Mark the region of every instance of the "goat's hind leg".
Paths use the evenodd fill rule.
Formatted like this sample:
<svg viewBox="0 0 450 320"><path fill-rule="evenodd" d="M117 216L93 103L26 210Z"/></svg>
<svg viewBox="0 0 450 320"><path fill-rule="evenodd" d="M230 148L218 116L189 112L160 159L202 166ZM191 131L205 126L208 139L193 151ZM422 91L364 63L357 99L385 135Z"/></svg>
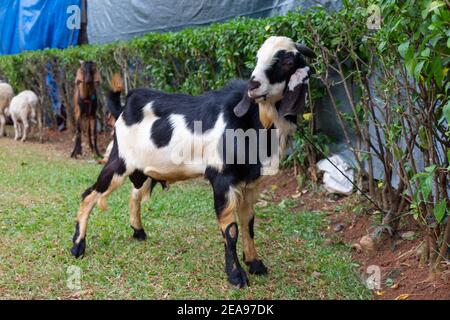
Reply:
<svg viewBox="0 0 450 320"><path fill-rule="evenodd" d="M134 232L133 235L134 238L142 241L147 239L147 235L143 227L141 215L141 204L144 198L151 194L155 184L153 183L152 179L146 176L143 172L137 170L130 175L130 179L133 185L133 188L131 192L129 204L130 220L130 225Z"/></svg>
<svg viewBox="0 0 450 320"><path fill-rule="evenodd" d="M100 199L105 198L122 184L127 175L124 161L116 156L108 162L101 172L95 184L84 192L82 196L82 202L78 212L75 233L73 237L73 246L71 250L72 255L78 258L84 255L86 246L86 239L85 241L88 219L90 214Z"/></svg>
<svg viewBox="0 0 450 320"><path fill-rule="evenodd" d="M26 118L22 120L23 128L22 137L21 142L25 142L27 138L27 134L29 129L29 124L27 119Z"/></svg>

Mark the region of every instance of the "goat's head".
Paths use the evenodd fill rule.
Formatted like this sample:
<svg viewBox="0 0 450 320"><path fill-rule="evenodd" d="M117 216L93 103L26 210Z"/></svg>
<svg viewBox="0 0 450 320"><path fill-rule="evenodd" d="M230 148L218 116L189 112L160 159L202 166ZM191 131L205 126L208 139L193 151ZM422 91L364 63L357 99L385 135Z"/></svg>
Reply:
<svg viewBox="0 0 450 320"><path fill-rule="evenodd" d="M242 116L247 112L252 102L275 106L275 104L281 100L281 105L278 110L281 115L293 114L298 109L297 104L298 99L305 99L307 79L315 71L304 61L304 56L311 58L317 57L312 50L303 45L295 43L292 39L285 37L270 37L264 43L257 53L257 63L250 80L248 84L248 91L239 105L235 109L236 116Z"/></svg>
<svg viewBox="0 0 450 320"><path fill-rule="evenodd" d="M79 88L81 99L87 99L93 92L95 86L99 84L101 79L95 62L89 61L80 61L80 66L77 71L76 78L76 84Z"/></svg>

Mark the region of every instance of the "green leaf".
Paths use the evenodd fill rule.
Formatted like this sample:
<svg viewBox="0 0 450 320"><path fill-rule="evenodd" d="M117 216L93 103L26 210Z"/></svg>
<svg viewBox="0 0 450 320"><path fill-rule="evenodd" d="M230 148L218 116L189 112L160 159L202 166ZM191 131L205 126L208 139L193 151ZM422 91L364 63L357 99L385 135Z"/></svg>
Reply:
<svg viewBox="0 0 450 320"><path fill-rule="evenodd" d="M442 86L443 72L443 64L440 56L438 55L436 55L433 59L431 63L431 70L435 80L438 86L440 87Z"/></svg>
<svg viewBox="0 0 450 320"><path fill-rule="evenodd" d="M408 41L405 42L400 45L399 44L398 50L400 54L401 57L404 58L405 58L407 50L408 50L410 42Z"/></svg>
<svg viewBox="0 0 450 320"><path fill-rule="evenodd" d="M419 82L420 75L424 65L426 61L424 60L421 61L415 66L414 71L414 76L417 82L418 80Z"/></svg>
<svg viewBox="0 0 450 320"><path fill-rule="evenodd" d="M428 7L428 12L430 12L440 7L445 5L446 4L442 1L433 1L433 3L432 1Z"/></svg>
<svg viewBox="0 0 450 320"><path fill-rule="evenodd" d="M447 201L444 199L442 199L434 206L433 211L434 216L437 222L438 223L442 222L443 218L444 220L446 209L446 205Z"/></svg>
<svg viewBox="0 0 450 320"><path fill-rule="evenodd" d="M431 49L427 48L425 49L421 52L421 56L424 57L429 57L430 53L430 50Z"/></svg>
<svg viewBox="0 0 450 320"><path fill-rule="evenodd" d="M446 119L448 124L450 124L450 102L449 100L443 108L443 114Z"/></svg>

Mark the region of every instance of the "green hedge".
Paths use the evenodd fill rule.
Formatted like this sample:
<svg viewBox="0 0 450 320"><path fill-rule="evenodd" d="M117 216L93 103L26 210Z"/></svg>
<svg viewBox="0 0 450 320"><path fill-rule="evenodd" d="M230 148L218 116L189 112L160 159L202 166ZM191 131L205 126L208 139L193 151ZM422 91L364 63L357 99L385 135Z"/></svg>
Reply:
<svg viewBox="0 0 450 320"><path fill-rule="evenodd" d="M329 35L329 47L333 47L333 30L337 28L348 28L348 25L360 25L364 20L364 10L361 9L350 16L340 12L331 13L322 8L315 8L302 12L291 12L284 16L262 19L239 18L226 23L212 25L202 28L190 28L174 33L151 33L127 42L120 42L104 45L90 45L63 50L49 49L41 51L27 52L17 55L0 57L0 75L6 78L17 91L37 85L42 79L40 74L45 73L46 63L50 61L55 70L64 70L64 80L72 83L79 59L97 61L104 79L108 79L111 73L120 69L128 79L130 87L149 86L168 91L180 91L193 94L198 94L208 89L220 87L231 78L238 77L246 78L254 65L256 51L264 40L271 35L284 35L315 48L315 44L312 40L312 28L323 35ZM353 32L361 33L355 27Z"/></svg>

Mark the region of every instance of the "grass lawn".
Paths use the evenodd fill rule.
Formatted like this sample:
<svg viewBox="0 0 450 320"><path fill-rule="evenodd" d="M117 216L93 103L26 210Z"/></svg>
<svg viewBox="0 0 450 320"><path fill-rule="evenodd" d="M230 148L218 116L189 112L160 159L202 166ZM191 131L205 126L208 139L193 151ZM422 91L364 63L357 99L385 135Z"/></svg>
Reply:
<svg viewBox="0 0 450 320"><path fill-rule="evenodd" d="M172 185L169 193L157 188L150 201L143 205L143 222L149 238L146 242L134 241L128 219L128 207L129 181L109 198L109 210L102 213L96 208L91 216L87 237L87 250L84 259L76 260L70 256L71 239L74 229L74 220L82 192L93 183L101 167L91 162L70 160L53 149L51 145L21 144L0 137L0 299L253 299L370 299L370 292L363 286L356 273L356 266L350 258L349 248L342 245L325 245L319 231L326 226L325 214L314 212L290 212L290 201L257 209L256 244L260 254L270 271L269 275L260 277L249 275L250 287L243 290L237 290L228 285L224 271L223 243L213 209L211 192L205 180ZM70 266L81 267L81 290L75 291L68 288L67 282L71 275Z"/></svg>

